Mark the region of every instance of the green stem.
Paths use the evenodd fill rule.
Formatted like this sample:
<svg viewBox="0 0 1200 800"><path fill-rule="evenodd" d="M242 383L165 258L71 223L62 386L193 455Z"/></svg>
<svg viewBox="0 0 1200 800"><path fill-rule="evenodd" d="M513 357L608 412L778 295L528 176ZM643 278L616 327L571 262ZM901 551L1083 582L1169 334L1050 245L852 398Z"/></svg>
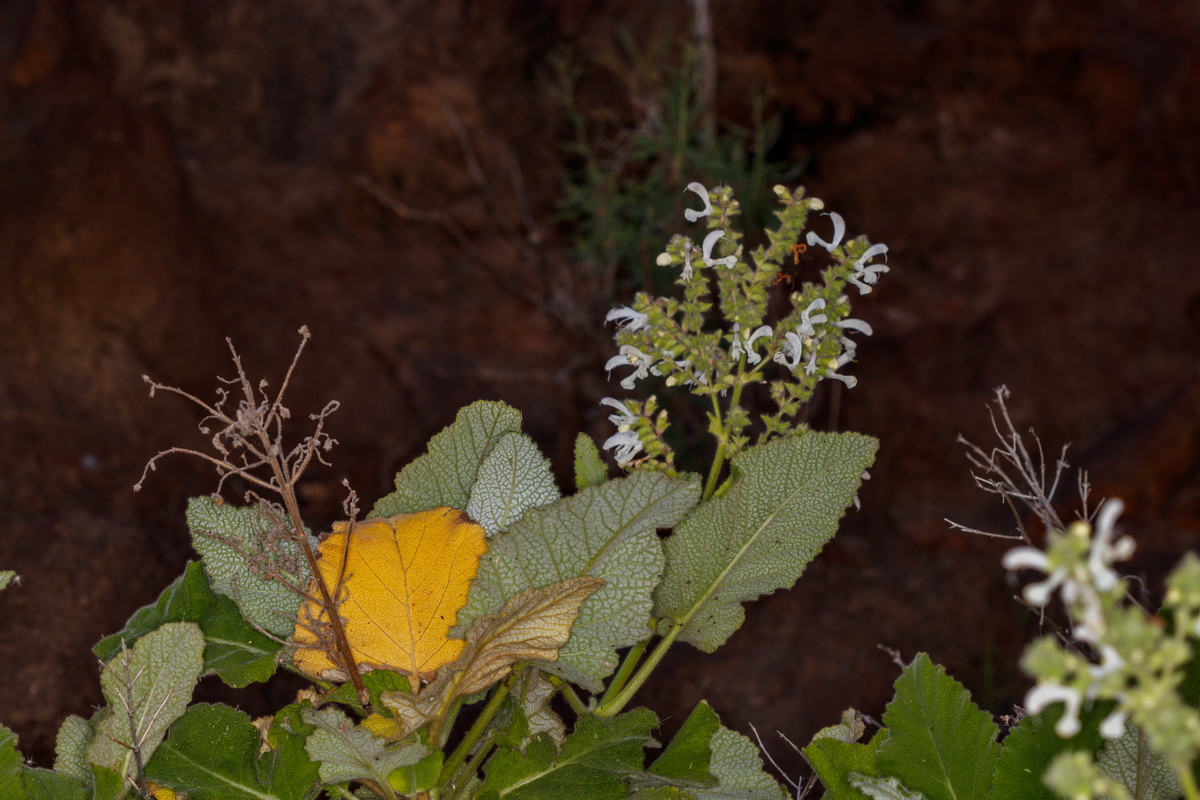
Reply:
<svg viewBox="0 0 1200 800"><path fill-rule="evenodd" d="M649 645L648 639L633 646L627 653L619 669L600 700L602 706L623 689Z"/></svg>
<svg viewBox="0 0 1200 800"><path fill-rule="evenodd" d="M641 665L637 672L624 688L614 697L606 702L602 702L594 711L595 715L601 717L612 717L621 711L661 661L670 647L683 629L683 625L677 623L659 643Z"/></svg>
<svg viewBox="0 0 1200 800"><path fill-rule="evenodd" d="M1195 776L1189 766L1176 771L1184 792L1184 797L1188 800L1200 800L1200 788L1198 788Z"/></svg>
<svg viewBox="0 0 1200 800"><path fill-rule="evenodd" d="M470 729L448 759L445 761L438 784L443 786L453 776L458 768L465 762L470 750L479 739L498 712L510 691L514 677L510 676L494 693Z"/></svg>
<svg viewBox="0 0 1200 800"><path fill-rule="evenodd" d="M712 396L715 414L721 429L718 446L706 483L701 502L709 500L713 495L718 485L718 480L725 462L725 455L730 432L726 430L721 422L721 411L716 392ZM739 403L744 384L741 380L745 373L744 365L739 365L739 380L734 388L730 402L731 408Z"/></svg>
<svg viewBox="0 0 1200 800"><path fill-rule="evenodd" d="M546 678L557 690L561 692L578 717L590 713L586 706L570 684L560 677L552 674L546 674Z"/></svg>

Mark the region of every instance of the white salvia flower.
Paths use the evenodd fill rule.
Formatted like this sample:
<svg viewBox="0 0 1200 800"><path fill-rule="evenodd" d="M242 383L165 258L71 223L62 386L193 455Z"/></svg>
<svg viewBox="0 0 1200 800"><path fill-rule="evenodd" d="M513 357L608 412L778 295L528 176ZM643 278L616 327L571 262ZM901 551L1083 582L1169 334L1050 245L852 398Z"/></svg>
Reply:
<svg viewBox="0 0 1200 800"><path fill-rule="evenodd" d="M632 461L634 455L643 450L643 445L637 434L631 431L617 433L610 437L603 443L602 448L606 450L615 449L614 457L618 465L623 467Z"/></svg>
<svg viewBox="0 0 1200 800"><path fill-rule="evenodd" d="M1022 593L1025 600L1035 607L1044 607L1048 603L1053 592L1066 580L1067 574L1065 569L1061 568L1050 569L1048 557L1044 552L1031 547L1018 547L1007 552L1002 559L1002 566L1009 571L1025 568L1035 569L1048 574L1047 579L1026 586Z"/></svg>
<svg viewBox="0 0 1200 800"><path fill-rule="evenodd" d="M691 258L693 245L690 239L685 239L684 245L685 259L685 265L681 275L685 281L691 279L693 274L693 270Z"/></svg>
<svg viewBox="0 0 1200 800"><path fill-rule="evenodd" d="M887 264L865 264L872 258L878 255L886 255L888 248L883 244L876 244L867 249L855 263L855 273L847 279L858 288L863 295L872 292L871 286L877 282L880 273L891 271Z"/></svg>
<svg viewBox="0 0 1200 800"><path fill-rule="evenodd" d="M658 255L656 259L656 264L661 267L665 267L671 265L673 258L669 252L663 252Z"/></svg>
<svg viewBox="0 0 1200 800"><path fill-rule="evenodd" d="M606 405L615 409L620 413L609 415L609 420L617 427L619 432L625 432L636 421L636 417L631 413L625 404L614 398L606 397L600 401L600 405Z"/></svg>
<svg viewBox="0 0 1200 800"><path fill-rule="evenodd" d="M1099 728L1100 735L1104 738L1110 740L1117 739L1124 735L1128 714L1124 711L1114 711L1108 715L1101 724Z"/></svg>
<svg viewBox="0 0 1200 800"><path fill-rule="evenodd" d="M748 336L745 346L748 364L755 365L759 363L762 359L760 355L756 353L753 347L755 341L764 336L768 337L772 336L773 332L771 326L763 325L758 328Z"/></svg>
<svg viewBox="0 0 1200 800"><path fill-rule="evenodd" d="M815 374L818 368L816 360L818 355L814 340L811 337L805 340L810 349L810 353L808 361L805 368L805 374L810 375Z"/></svg>
<svg viewBox="0 0 1200 800"><path fill-rule="evenodd" d="M861 510L861 501L857 492L852 499L853 504L856 510ZM870 472L865 470L862 476L862 480L870 480Z"/></svg>
<svg viewBox="0 0 1200 800"><path fill-rule="evenodd" d="M649 328L647 315L627 306L618 306L606 313L605 322L617 321L620 328L635 331Z"/></svg>
<svg viewBox="0 0 1200 800"><path fill-rule="evenodd" d="M704 208L700 211L689 209L684 210L685 219L689 222L694 222L699 218L707 216L711 214L713 210L709 196L708 190L701 184L697 182L692 182L686 186L685 191L691 191L699 195L704 203Z"/></svg>
<svg viewBox="0 0 1200 800"><path fill-rule="evenodd" d="M852 361L856 355L856 344L852 341L845 337L840 337L840 341L844 349L842 354L831 365L831 369L837 369Z"/></svg>
<svg viewBox="0 0 1200 800"><path fill-rule="evenodd" d="M802 336L811 337L815 335L815 324L827 322L829 318L824 314L818 314L814 316L810 316L815 309L825 310L826 304L824 298L817 298L811 302L801 315L801 323L797 330Z"/></svg>
<svg viewBox="0 0 1200 800"><path fill-rule="evenodd" d="M857 378L853 376L839 374L832 369L827 369L824 377L838 380L844 383L848 389L854 388L857 384Z"/></svg>
<svg viewBox="0 0 1200 800"><path fill-rule="evenodd" d="M651 364L651 358L632 345L622 345L619 349L619 355L612 357L606 362L605 369L610 372L615 367L628 364L637 367L633 373L621 381L621 386L628 390L632 390L637 379L643 379L648 377Z"/></svg>
<svg viewBox="0 0 1200 800"><path fill-rule="evenodd" d="M780 348L773 356L774 361L787 367L790 371L794 371L802 358L803 341L797 334L789 331L784 334L784 340L781 344Z"/></svg>
<svg viewBox="0 0 1200 800"><path fill-rule="evenodd" d="M715 243L724 237L725 231L717 229L710 232L706 237L702 246L702 256L706 265L710 267L721 265L731 268L736 264L736 256L732 255L723 258L715 259L711 258L712 251Z"/></svg>
<svg viewBox="0 0 1200 800"><path fill-rule="evenodd" d="M1119 576L1110 566L1113 562L1126 560L1132 556L1136 546L1134 540L1127 535L1113 542L1115 520L1123 510L1123 501L1114 498L1107 501L1100 508L1094 529L1094 538L1089 552L1088 569L1091 574L1095 588L1102 592L1112 589L1118 582Z"/></svg>
<svg viewBox="0 0 1200 800"><path fill-rule="evenodd" d="M855 330L869 336L873 334L873 330L867 322L854 318L848 318L836 323L839 328Z"/></svg>
<svg viewBox="0 0 1200 800"><path fill-rule="evenodd" d="M809 199L808 204L809 209L817 211L821 211L824 207L824 203L822 199L814 197Z"/></svg>
<svg viewBox="0 0 1200 800"><path fill-rule="evenodd" d="M1027 693L1025 700L1026 711L1031 715L1038 714L1048 706L1060 702L1065 704L1064 713L1055 726L1055 730L1062 738L1070 738L1080 731L1081 725L1078 715L1083 701L1081 693L1077 690L1063 685L1046 683L1037 685Z"/></svg>
<svg viewBox="0 0 1200 800"><path fill-rule="evenodd" d="M744 351L742 341L740 335L740 324L735 322L733 326L731 337L732 343L730 354L731 359L735 361L738 360Z"/></svg>
<svg viewBox="0 0 1200 800"><path fill-rule="evenodd" d="M809 246L819 245L829 251L831 251L838 247L844 235L846 226L841 215L834 212L830 212L822 215L831 217L834 227L834 234L832 240L828 242L824 241L813 231L808 232L806 236L806 241ZM813 202L810 200L810 208L814 208ZM824 207L822 202L820 207Z"/></svg>

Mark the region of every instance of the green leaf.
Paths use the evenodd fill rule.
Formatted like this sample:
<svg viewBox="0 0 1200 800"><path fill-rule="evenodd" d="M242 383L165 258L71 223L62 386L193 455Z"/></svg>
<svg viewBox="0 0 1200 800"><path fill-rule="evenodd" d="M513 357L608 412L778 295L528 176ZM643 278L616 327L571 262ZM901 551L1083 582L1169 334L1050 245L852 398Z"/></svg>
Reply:
<svg viewBox="0 0 1200 800"><path fill-rule="evenodd" d="M482 526L490 536L505 531L530 509L548 505L560 497L549 463L531 439L523 434L509 433L499 437L482 462L466 508L468 515Z"/></svg>
<svg viewBox="0 0 1200 800"><path fill-rule="evenodd" d="M875 757L878 776L898 778L909 792L920 792L929 800L975 800L989 795L1000 747L996 740L998 729L991 717L972 702L969 692L922 652L904 671L896 683L896 695L885 711L884 721L889 733Z"/></svg>
<svg viewBox="0 0 1200 800"><path fill-rule="evenodd" d="M281 744L259 757L261 736L246 714L225 705L196 704L171 727L170 735L146 766L147 778L180 792L186 792L190 800L305 800L314 796L318 790L316 769L304 754L302 741L291 740L286 733Z"/></svg>
<svg viewBox="0 0 1200 800"><path fill-rule="evenodd" d="M410 684L405 675L387 670L377 669L361 674L363 685L370 693L372 706L377 706L380 701L380 695L386 691L412 692ZM323 696L322 705L334 702L351 707L361 714L365 715L365 711L358 697L356 688L351 682L345 682L333 691Z"/></svg>
<svg viewBox="0 0 1200 800"><path fill-rule="evenodd" d="M228 504L219 504L211 497L195 497L189 501L186 515L194 547L201 556L213 590L234 600L247 620L282 639L291 636L300 602L300 596L278 580L263 577L250 567L242 553L262 554L272 549L296 565L296 574L281 575L295 587L307 587L311 576L299 545L292 540L290 531L277 529L270 515L258 507L237 508Z"/></svg>
<svg viewBox="0 0 1200 800"><path fill-rule="evenodd" d="M26 797L21 776L23 765L23 758L17 749L18 739L15 733L0 724L0 797L9 798L20 800Z"/></svg>
<svg viewBox="0 0 1200 800"><path fill-rule="evenodd" d="M532 510L506 534L494 538L481 562L465 606L459 614L457 631L465 631L476 618L498 612L509 598L524 589L542 588L577 576L601 577L606 583L587 600L575 621L568 644L559 653L558 661L538 665L595 693L603 690L602 679L613 672L618 662L616 649L647 639L652 591L663 569L663 557L656 529L672 527L696 502L700 492L696 478L673 480L660 473L639 472L586 490L544 508Z"/></svg>
<svg viewBox="0 0 1200 800"><path fill-rule="evenodd" d="M7 570L0 570L0 591L5 590L11 583L19 583L20 579L15 571Z"/></svg>
<svg viewBox="0 0 1200 800"><path fill-rule="evenodd" d="M805 568L837 530L838 521L851 502L874 455L878 441L864 435L808 432L801 436L779 440L743 451L734 458L732 483L724 495L698 506L664 543L667 567L655 595L655 615L662 619L659 632L665 635L677 627L680 639L710 653L726 641L745 619L742 603L793 585Z"/></svg>
<svg viewBox="0 0 1200 800"><path fill-rule="evenodd" d="M216 674L228 685L240 688L252 683L268 680L276 671L276 658L281 646L255 629L243 616L237 605L231 598L216 594L212 589L199 562L189 562L184 573L161 594L155 604L146 606L134 613L123 630L102 640L92 650L103 661L109 660L120 651L122 640L129 648L141 637L166 623L185 621L197 623L205 635L204 674Z"/></svg>
<svg viewBox="0 0 1200 800"><path fill-rule="evenodd" d="M710 741L721 726L719 718L706 701L701 701L693 711L675 736L662 753L649 768L648 772L672 779L710 785L717 782L710 771L711 750Z"/></svg>
<svg viewBox="0 0 1200 800"><path fill-rule="evenodd" d="M896 778L878 778L852 773L849 778L849 783L872 800L926 800L925 796L918 792L909 792L905 786Z"/></svg>
<svg viewBox="0 0 1200 800"><path fill-rule="evenodd" d="M427 453L408 464L395 478L396 490L378 501L369 517L390 517L400 513L413 513L443 506L465 510L485 458L504 434L520 432L521 413L501 402L481 401L459 410L456 421L430 439Z"/></svg>
<svg viewBox="0 0 1200 800"><path fill-rule="evenodd" d="M1043 783L1043 778L1052 761L1060 754L1075 751L1098 752L1105 742L1099 733L1099 724L1113 708L1113 703L1103 702L1080 714L1081 730L1074 736L1065 740L1053 730L1065 710L1063 704L1056 704L1035 715L1024 717L1005 739L996 764L994 784L988 800L1058 800L1058 796Z"/></svg>
<svg viewBox="0 0 1200 800"><path fill-rule="evenodd" d="M87 751L94 737L94 731L88 721L76 715L70 715L62 723L56 736L56 757L54 763L54 770L77 779L86 784L90 784L92 777L91 768L87 760Z"/></svg>
<svg viewBox="0 0 1200 800"><path fill-rule="evenodd" d="M399 768L414 765L429 752L424 746L412 743L404 743L394 746L355 723L337 708L327 707L319 710L305 709L301 712L303 720L317 729L309 735L306 747L309 757L318 763L321 780L329 784L366 778L385 785L392 772Z"/></svg>
<svg viewBox="0 0 1200 800"><path fill-rule="evenodd" d="M590 800L624 800L628 793L626 787L627 778L642 770L643 748L652 742L649 731L658 724L655 715L647 709L640 708L608 720L586 715L580 718L574 732L566 738L558 751L549 737L540 737L529 744L524 754L512 749L499 749L485 766L485 778L478 797L490 800L509 798L516 800L561 800L565 797L586 798Z"/></svg>
<svg viewBox="0 0 1200 800"><path fill-rule="evenodd" d="M1105 773L1121 782L1129 790L1130 796L1142 800L1175 800L1184 793L1175 773L1168 764L1164 756L1153 751L1143 731L1127 721L1124 733L1120 738L1108 741L1096 756L1095 762Z"/></svg>
<svg viewBox="0 0 1200 800"><path fill-rule="evenodd" d="M876 752L887 735L886 731L882 730L868 743L846 742L831 736L817 735L803 751L803 755L820 780L831 800L863 800L867 797L849 783L851 775L876 776Z"/></svg>
<svg viewBox="0 0 1200 800"><path fill-rule="evenodd" d="M743 798L747 800L785 800L788 796L782 787L763 770L763 763L757 746L743 735L722 727L716 731L710 742L711 752L710 771L717 780L717 786L695 791L697 800L724 800L728 798Z"/></svg>
<svg viewBox="0 0 1200 800"><path fill-rule="evenodd" d="M201 673L204 638L199 626L189 622L172 622L164 625L141 638L132 649L124 650L105 665L101 675L101 687L112 713L100 721L88 750L88 760L91 764L110 769L122 776L131 776L134 771L134 745L138 750L143 763L151 758L170 725L185 712Z"/></svg>
<svg viewBox="0 0 1200 800"><path fill-rule="evenodd" d="M579 490L603 484L608 478L608 469L601 457L598 449L592 438L581 432L576 439L574 447L574 469L576 489Z"/></svg>

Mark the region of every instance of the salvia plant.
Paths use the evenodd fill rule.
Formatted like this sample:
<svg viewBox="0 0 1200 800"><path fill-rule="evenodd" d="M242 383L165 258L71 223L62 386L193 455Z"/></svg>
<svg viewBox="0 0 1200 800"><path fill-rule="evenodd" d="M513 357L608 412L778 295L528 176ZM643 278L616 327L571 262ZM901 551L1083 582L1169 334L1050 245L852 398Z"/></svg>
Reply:
<svg viewBox="0 0 1200 800"><path fill-rule="evenodd" d="M792 585L833 534L873 461L877 443L867 435L811 431L801 412L823 380L855 385L847 370L869 325L850 316L850 293L868 294L887 270L885 246L845 237L845 221L815 198L777 186L779 225L750 253L737 230L738 203L727 188L689 184L691 234L672 237L656 266L675 271L680 297L642 295L607 315L617 326L617 353L604 365L625 390L685 391L707 408L711 463L690 473L667 441L670 419L654 395L603 399L617 430L599 447L584 434L575 441L574 494L562 496L547 461L521 427L521 413L499 402L479 402L464 408L365 514L348 489L344 520L320 535L306 525L295 492L305 470L334 448L325 425L337 402L314 414L306 436L289 438L284 397L309 331L278 389L250 379L231 344L235 371L210 402L147 379L152 390L178 394L201 408L211 450L170 448L148 463L177 452L208 460L220 474L215 494L191 499L185 517L199 559L123 628L96 645L105 704L88 719L72 715L59 730L53 770L24 764L12 733L0 727L0 798L243 800L342 798L783 798L823 789L830 798L981 798L1196 797L1200 564L1188 559L1172 578L1162 614L1155 616L1129 603L1126 583L1112 568L1132 551L1131 540L1116 533L1116 501L1066 527L1053 515L1048 488L1015 433L994 453L973 449L982 485L1041 513L1048 533L1041 547L1024 530L1005 566L1044 573L1023 595L1032 608L1049 609L1057 597L1065 617L1059 637L1034 644L1025 662L1037 682L1026 701L1026 714L1001 744L994 720L923 654L905 668L881 724L865 742L866 721L853 709L801 750L816 775L806 783L765 772L762 744L727 728L702 700L670 741L656 741L657 715L631 702L672 646L714 652L741 626L746 602ZM281 668L303 676L308 685L273 715L255 720L232 706L191 702L194 689L204 677L237 687L268 680ZM793 286L794 269L809 250L827 253L820 281ZM240 505L221 497L229 478L251 487ZM600 450L611 451L623 475L611 480ZM0 572L0 589L16 577Z"/></svg>

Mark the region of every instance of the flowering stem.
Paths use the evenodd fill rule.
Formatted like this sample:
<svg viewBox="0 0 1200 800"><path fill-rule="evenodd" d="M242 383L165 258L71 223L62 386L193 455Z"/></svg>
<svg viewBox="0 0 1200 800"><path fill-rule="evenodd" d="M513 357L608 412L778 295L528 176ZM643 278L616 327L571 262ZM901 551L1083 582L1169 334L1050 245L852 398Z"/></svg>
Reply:
<svg viewBox="0 0 1200 800"><path fill-rule="evenodd" d="M1190 767L1186 766L1182 769L1177 770L1177 774L1184 792L1184 797L1188 800L1200 800L1200 788L1198 788L1195 777Z"/></svg>
<svg viewBox="0 0 1200 800"><path fill-rule="evenodd" d="M731 432L725 429L716 392L712 396L715 416L720 427L718 447L707 479L701 503L712 497L717 488L720 475L726 459L726 451ZM739 381L735 387L730 402L731 408L738 405L744 384ZM739 366L739 378L744 370Z"/></svg>

